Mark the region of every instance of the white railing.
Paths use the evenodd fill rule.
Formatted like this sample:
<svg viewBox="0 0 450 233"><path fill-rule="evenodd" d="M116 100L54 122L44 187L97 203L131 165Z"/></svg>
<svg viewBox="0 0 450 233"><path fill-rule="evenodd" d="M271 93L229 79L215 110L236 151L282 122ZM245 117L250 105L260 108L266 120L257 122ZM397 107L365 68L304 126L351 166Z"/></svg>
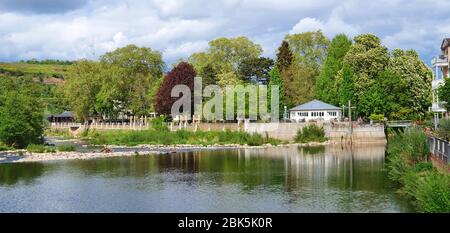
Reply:
<svg viewBox="0 0 450 233"><path fill-rule="evenodd" d="M434 57L432 60L432 65L433 67L440 66L448 66L449 64L448 57L446 56L442 56L438 57Z"/></svg>

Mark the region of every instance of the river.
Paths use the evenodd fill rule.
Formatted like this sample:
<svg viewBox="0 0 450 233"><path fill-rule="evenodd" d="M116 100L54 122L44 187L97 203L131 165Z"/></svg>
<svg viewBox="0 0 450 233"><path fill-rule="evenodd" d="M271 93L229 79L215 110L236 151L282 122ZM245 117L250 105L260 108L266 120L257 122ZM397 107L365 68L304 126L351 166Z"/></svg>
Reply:
<svg viewBox="0 0 450 233"><path fill-rule="evenodd" d="M0 164L0 212L413 212L413 208L395 193L396 188L387 178L384 169L385 149L383 145L356 146L352 149L334 146L304 148L295 146L260 149L235 149L176 153L157 155L141 155L90 160L73 160L32 163L10 163Z"/></svg>

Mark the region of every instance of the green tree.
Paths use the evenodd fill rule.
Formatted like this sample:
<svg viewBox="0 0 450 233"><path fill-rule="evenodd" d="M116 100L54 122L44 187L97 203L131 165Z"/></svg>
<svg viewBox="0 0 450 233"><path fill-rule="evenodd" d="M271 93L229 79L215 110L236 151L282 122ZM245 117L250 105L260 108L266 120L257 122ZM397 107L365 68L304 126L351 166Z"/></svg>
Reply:
<svg viewBox="0 0 450 233"><path fill-rule="evenodd" d="M349 66L353 73L353 84L354 96L352 99L354 104L357 108L357 110L365 107L360 106L359 102L367 90L369 90L377 78L379 73L385 70L389 63L389 56L387 48L381 45L381 40L373 34L364 34L355 37L354 42L345 56L343 64Z"/></svg>
<svg viewBox="0 0 450 233"><path fill-rule="evenodd" d="M353 42L344 34L340 34L334 37L328 49L328 53L323 65L319 76L316 82L315 94L316 98L331 104L339 105L339 90L337 89L338 85L336 85L336 77L338 73L342 68L342 63L345 56Z"/></svg>
<svg viewBox="0 0 450 233"><path fill-rule="evenodd" d="M82 122L88 120L90 114L97 114L96 107L96 97L102 85L102 77L100 65L96 62L85 60L81 60L71 66L64 84L60 86L62 92L70 108L74 113L76 119Z"/></svg>
<svg viewBox="0 0 450 233"><path fill-rule="evenodd" d="M445 106L447 110L449 110L450 112L450 83L449 79L447 79L444 85L441 86L438 90L440 100L443 101L447 102Z"/></svg>
<svg viewBox="0 0 450 233"><path fill-rule="evenodd" d="M248 82L254 79L254 80L257 84L262 79L269 80L270 76L269 73L271 70L274 63L273 59L263 57L260 57L256 58L251 58L245 59L239 64L238 69L238 74L239 78L245 82Z"/></svg>
<svg viewBox="0 0 450 233"><path fill-rule="evenodd" d="M313 99L314 91L315 76L316 74L313 68L302 65L304 64L293 63L287 70L281 73L282 80L284 87L283 86L284 94L284 103L290 108L295 106L309 101Z"/></svg>
<svg viewBox="0 0 450 233"><path fill-rule="evenodd" d="M244 60L251 59L256 59L260 57L262 53L262 49L260 45L254 43L247 38L240 36L242 37L230 38L219 38L209 42L209 46L206 51L192 54L188 60L194 67L198 74L202 74L207 66L209 66L209 72L216 74L219 85L230 83L233 83L237 80L222 80L227 77L234 78L238 76L238 70L240 65Z"/></svg>
<svg viewBox="0 0 450 233"><path fill-rule="evenodd" d="M423 117L428 110L429 106L431 106L432 95L431 88L431 81L430 70L424 62L419 57L416 51L412 50L403 50L397 49L393 51L389 61L388 69L400 77L400 78L405 84L405 89L398 94L406 94L407 96L404 100L403 107L408 109L410 119L419 118Z"/></svg>
<svg viewBox="0 0 450 233"><path fill-rule="evenodd" d="M328 38L319 30L314 32L307 32L296 34L288 35L284 38L288 42L291 49L293 51L294 57L297 62L310 68L318 75L320 68L322 64L325 59L327 53L329 42Z"/></svg>
<svg viewBox="0 0 450 233"><path fill-rule="evenodd" d="M284 100L284 87L283 82L281 78L280 72L278 66L274 66L270 72L270 78L268 92L268 97L269 95L268 101L270 101L272 97L271 93L272 89L272 86L278 86L279 88L279 110L280 116L281 118L284 112L284 105L285 107Z"/></svg>
<svg viewBox="0 0 450 233"><path fill-rule="evenodd" d="M354 94L355 90L354 85L354 74L352 70L349 65L344 64L342 69L338 72L336 83L336 89L340 90L339 91L339 106L345 105L350 101L355 102L354 99Z"/></svg>
<svg viewBox="0 0 450 233"><path fill-rule="evenodd" d="M294 58L294 56L290 48L289 43L285 40L284 39L281 45L278 49L276 63L280 72L282 72L286 70L292 63Z"/></svg>
<svg viewBox="0 0 450 233"><path fill-rule="evenodd" d="M0 141L9 146L13 146L17 148L23 148L32 143L39 143L42 141L43 127L43 115L44 107L40 99L40 87L29 78L5 77L0 77Z"/></svg>

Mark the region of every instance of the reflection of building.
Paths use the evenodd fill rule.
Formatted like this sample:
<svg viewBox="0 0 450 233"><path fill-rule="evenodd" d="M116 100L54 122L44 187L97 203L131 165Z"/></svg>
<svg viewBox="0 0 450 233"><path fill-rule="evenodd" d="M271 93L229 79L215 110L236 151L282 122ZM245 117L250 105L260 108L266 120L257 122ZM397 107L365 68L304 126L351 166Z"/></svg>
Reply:
<svg viewBox="0 0 450 233"><path fill-rule="evenodd" d="M450 37L443 40L441 47L441 55L432 59L433 76L432 85L433 102L432 104L431 111L435 113L435 122L437 123L439 117L439 113L444 114L446 110L443 105L443 102L440 101L438 95L438 88L445 83L445 82L449 77L449 71L450 63L448 58L450 51Z"/></svg>
<svg viewBox="0 0 450 233"><path fill-rule="evenodd" d="M341 116L341 108L328 104L318 100L314 100L307 103L300 105L289 110L290 114L290 119L296 121L319 121L317 120L330 121L336 119L337 121Z"/></svg>

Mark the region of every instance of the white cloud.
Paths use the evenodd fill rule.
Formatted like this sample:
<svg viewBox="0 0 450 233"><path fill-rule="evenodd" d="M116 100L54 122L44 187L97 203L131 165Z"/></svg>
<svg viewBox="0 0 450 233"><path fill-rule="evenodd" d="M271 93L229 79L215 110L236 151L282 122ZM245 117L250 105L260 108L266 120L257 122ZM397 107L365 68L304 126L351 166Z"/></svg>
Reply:
<svg viewBox="0 0 450 233"><path fill-rule="evenodd" d="M348 24L338 17L335 16L331 18L326 22L321 21L314 18L307 17L300 20L289 32L289 34L293 34L311 31L315 31L320 30L327 36L331 38L338 34L343 33L349 36L354 36L358 34L358 27Z"/></svg>
<svg viewBox="0 0 450 233"><path fill-rule="evenodd" d="M181 0L85 0L66 0L82 2L82 4L67 3L66 5L24 14L22 8L0 8L0 61L10 61L34 58L43 59L47 58L64 59L94 58L106 52L129 43L134 43L140 46L147 46L162 52L168 64L202 49L207 46L207 41L222 36L229 37L243 35L262 45L265 56L273 56L283 37L288 33L295 33L321 29L329 38L341 32L351 36L361 33L376 33L389 48L416 48L425 60L438 53L442 38L449 35L450 18L448 17L449 1L429 0L421 2L414 2L406 0L381 0L372 2L352 0L278 0L220 0L216 1L202 0L185 1ZM22 3L32 0L21 0Z"/></svg>

